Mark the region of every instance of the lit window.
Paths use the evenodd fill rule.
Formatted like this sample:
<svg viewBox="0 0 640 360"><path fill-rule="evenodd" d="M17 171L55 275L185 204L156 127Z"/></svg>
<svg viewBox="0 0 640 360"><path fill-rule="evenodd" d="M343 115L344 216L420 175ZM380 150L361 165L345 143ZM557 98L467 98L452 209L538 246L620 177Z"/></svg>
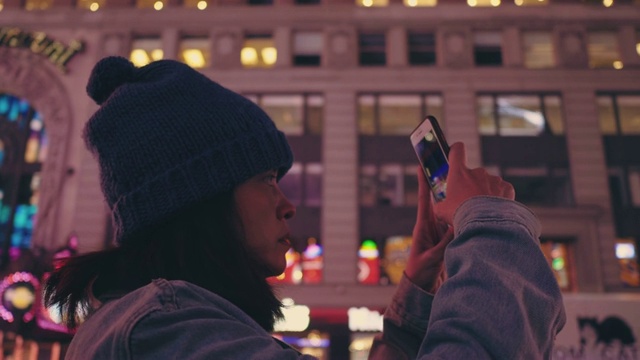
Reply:
<svg viewBox="0 0 640 360"><path fill-rule="evenodd" d="M293 45L293 64L297 66L319 66L321 63L321 57L323 45L323 37L321 32L305 32L301 31L294 34Z"/></svg>
<svg viewBox="0 0 640 360"><path fill-rule="evenodd" d="M324 97L320 95L311 95L307 97L306 108L306 117L307 129L309 134L318 135L322 135L323 128L324 110Z"/></svg>
<svg viewBox="0 0 640 360"><path fill-rule="evenodd" d="M241 53L241 62L245 68L268 68L275 65L277 58L277 53L272 36L262 34L258 35L246 35Z"/></svg>
<svg viewBox="0 0 640 360"><path fill-rule="evenodd" d="M612 31L602 31L600 32L590 32L588 36L588 46L589 66L592 68L621 68L623 65L620 60L617 33Z"/></svg>
<svg viewBox="0 0 640 360"><path fill-rule="evenodd" d="M207 67L210 63L210 40L206 37L193 37L180 40L179 60L196 69Z"/></svg>
<svg viewBox="0 0 640 360"><path fill-rule="evenodd" d="M104 7L106 0L78 0L77 5L78 8L93 11L97 11L102 8Z"/></svg>
<svg viewBox="0 0 640 360"><path fill-rule="evenodd" d="M525 68L550 68L555 66L555 59L551 33L547 32L525 32L523 35Z"/></svg>
<svg viewBox="0 0 640 360"><path fill-rule="evenodd" d="M611 94L609 95L599 95L597 98L598 111L601 130L603 134L608 135L618 134L627 135L636 135L640 134L640 95Z"/></svg>
<svg viewBox="0 0 640 360"><path fill-rule="evenodd" d="M617 103L620 120L620 128L622 134L640 134L640 96L624 95L619 95L617 98Z"/></svg>
<svg viewBox="0 0 640 360"><path fill-rule="evenodd" d="M25 5L25 9L28 10L44 10L50 8L53 3L53 0L26 0Z"/></svg>
<svg viewBox="0 0 640 360"><path fill-rule="evenodd" d="M640 31L637 31L636 34L636 52L640 57Z"/></svg>
<svg viewBox="0 0 640 360"><path fill-rule="evenodd" d="M573 278L575 269L573 267L572 255L570 245L568 242L545 241L543 238L541 245L543 252L549 263L561 290L566 291L570 291L574 290L574 280Z"/></svg>
<svg viewBox="0 0 640 360"><path fill-rule="evenodd" d="M143 66L153 61L159 60L163 59L163 52L160 38L139 38L132 41L132 48L130 56L130 60L138 67Z"/></svg>
<svg viewBox="0 0 640 360"><path fill-rule="evenodd" d="M386 63L386 48L385 33L380 33L376 34L359 34L359 63L363 66L384 66Z"/></svg>
<svg viewBox="0 0 640 360"><path fill-rule="evenodd" d="M356 0L356 5L364 7L383 7L388 6L389 0Z"/></svg>
<svg viewBox="0 0 640 360"><path fill-rule="evenodd" d="M548 5L549 1L547 0L514 0L515 5L520 6L535 6Z"/></svg>
<svg viewBox="0 0 640 360"><path fill-rule="evenodd" d="M432 115L437 117L442 127L444 123L442 95L432 94L381 94L377 95L369 94L363 94L358 97L358 129L360 135L369 135L402 136L409 135L412 130L423 120L426 115Z"/></svg>
<svg viewBox="0 0 640 360"><path fill-rule="evenodd" d="M538 96L532 95L516 95L512 96L501 96L497 99L498 117L499 133L504 136L515 135L528 135L536 136L542 134L545 128L545 121L540 106L540 100Z"/></svg>
<svg viewBox="0 0 640 360"><path fill-rule="evenodd" d="M410 65L434 65L436 62L435 34L431 33L408 33L408 40L409 62Z"/></svg>
<svg viewBox="0 0 640 360"><path fill-rule="evenodd" d="M564 124L561 99L558 95L479 95L477 99L477 112L479 131L482 135L523 136L538 136L546 133L557 134L564 134Z"/></svg>
<svg viewBox="0 0 640 360"><path fill-rule="evenodd" d="M597 96L597 102L598 114L601 132L605 135L613 135L618 133L616 119L614 111L613 98L610 96Z"/></svg>
<svg viewBox="0 0 640 360"><path fill-rule="evenodd" d="M324 111L324 96L315 94L282 94L276 95L268 94L266 95L244 95L248 98L263 108L272 119L278 128L288 136L298 136L307 134L314 135L322 135Z"/></svg>
<svg viewBox="0 0 640 360"><path fill-rule="evenodd" d="M358 127L360 135L372 135L376 134L377 130L375 119L375 106L376 100L375 96L371 95L362 95L358 97Z"/></svg>
<svg viewBox="0 0 640 360"><path fill-rule="evenodd" d="M264 95L261 99L261 106L273 120L278 128L286 134L289 135L302 135L304 132L303 115L304 97L301 95Z"/></svg>
<svg viewBox="0 0 640 360"><path fill-rule="evenodd" d="M0 167L14 171L4 172L0 184L0 238L7 247L29 248L31 244L31 238L36 222L41 181L40 169L47 156L48 140L43 120L40 115L26 100L7 94L0 94L0 126L2 133L0 144ZM16 147L15 144L24 144L22 139L26 139L26 145Z"/></svg>
<svg viewBox="0 0 640 360"><path fill-rule="evenodd" d="M500 32L476 32L474 35L474 61L476 66L497 66L502 65L502 53L501 49L502 45L502 36Z"/></svg>
<svg viewBox="0 0 640 360"><path fill-rule="evenodd" d="M432 7L437 5L437 0L403 0L404 5L408 7Z"/></svg>
<svg viewBox="0 0 640 360"><path fill-rule="evenodd" d="M467 2L468 6L473 7L496 7L500 5L501 4L501 0L467 0Z"/></svg>
<svg viewBox="0 0 640 360"><path fill-rule="evenodd" d="M422 98L418 95L380 95L378 99L379 107L379 134L384 135L409 135L416 127L422 119Z"/></svg>
<svg viewBox="0 0 640 360"><path fill-rule="evenodd" d="M640 287L640 273L638 266L637 244L634 238L628 238L626 239L617 239L615 246L615 252L620 268L620 279L624 286L633 287Z"/></svg>

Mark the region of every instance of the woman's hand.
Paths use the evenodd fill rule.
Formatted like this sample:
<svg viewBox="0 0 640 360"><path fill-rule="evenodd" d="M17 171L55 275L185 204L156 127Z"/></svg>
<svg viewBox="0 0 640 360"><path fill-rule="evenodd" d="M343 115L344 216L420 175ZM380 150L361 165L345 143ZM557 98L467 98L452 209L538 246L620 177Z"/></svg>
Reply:
<svg viewBox="0 0 640 360"><path fill-rule="evenodd" d="M405 275L417 286L434 295L444 279L444 269L443 265L444 253L446 246L453 238L453 230L447 223L436 218L432 201L431 190L423 170L418 167L418 205L417 218L413 233L413 239L405 271Z"/></svg>
<svg viewBox="0 0 640 360"><path fill-rule="evenodd" d="M435 293L445 277L443 265L445 247L453 238L453 217L458 207L469 198L476 196L496 196L513 200L516 196L512 185L497 176L489 175L484 168L469 169L466 164L466 151L463 143L456 143L451 146L449 156L449 171L447 179L446 199L435 205L432 201L431 190L423 170L419 168L417 174L419 181L417 220L413 232L413 240L405 274L414 284L431 293Z"/></svg>
<svg viewBox="0 0 640 360"><path fill-rule="evenodd" d="M489 175L484 168L469 169L466 164L466 150L463 143L456 143L451 146L448 158L449 162L449 169L447 180L446 198L435 206L436 217L448 224L453 224L453 219L455 212L462 203L468 199L475 196L494 196L514 200L515 198L515 192L513 186L498 176Z"/></svg>

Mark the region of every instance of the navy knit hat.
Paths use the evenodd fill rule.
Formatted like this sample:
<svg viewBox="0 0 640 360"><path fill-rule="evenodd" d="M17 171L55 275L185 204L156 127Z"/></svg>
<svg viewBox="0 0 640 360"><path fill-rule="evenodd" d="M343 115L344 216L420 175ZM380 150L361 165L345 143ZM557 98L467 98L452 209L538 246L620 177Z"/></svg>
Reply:
<svg viewBox="0 0 640 360"><path fill-rule="evenodd" d="M102 189L112 213L117 243L121 243L138 231L153 226L196 203L231 189L259 173L278 168L280 178L291 168L293 156L285 136L261 108L248 99L212 81L183 63L167 60L153 62L138 69L127 59L120 57L106 57L95 65L87 86L87 92L101 107L87 122L83 136L88 148L99 161Z"/></svg>

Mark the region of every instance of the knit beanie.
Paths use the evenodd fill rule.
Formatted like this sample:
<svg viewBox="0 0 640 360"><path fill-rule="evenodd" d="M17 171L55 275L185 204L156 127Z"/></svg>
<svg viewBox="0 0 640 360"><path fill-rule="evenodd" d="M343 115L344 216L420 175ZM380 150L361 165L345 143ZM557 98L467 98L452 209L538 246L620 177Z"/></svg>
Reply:
<svg viewBox="0 0 640 360"><path fill-rule="evenodd" d="M99 163L102 190L112 215L116 243L121 244L137 232L158 224L175 214L199 202L231 189L258 174L275 168L281 178L292 166L293 156L285 136L262 109L250 100L216 83L185 64L170 60L160 60L139 68L123 57L107 57L96 63L87 85L87 94L101 107L87 122L83 135L84 141Z"/></svg>

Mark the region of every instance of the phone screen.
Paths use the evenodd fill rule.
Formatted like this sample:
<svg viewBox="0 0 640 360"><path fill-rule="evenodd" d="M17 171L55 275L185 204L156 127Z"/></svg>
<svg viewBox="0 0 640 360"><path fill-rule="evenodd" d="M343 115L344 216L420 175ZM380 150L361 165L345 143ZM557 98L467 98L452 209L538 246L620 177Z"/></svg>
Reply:
<svg viewBox="0 0 640 360"><path fill-rule="evenodd" d="M412 142L416 153L429 182L431 186L435 201L440 201L444 199L446 194L446 180L449 169L448 159L447 161L448 146L440 132L439 136L439 129L435 129L432 123L435 119L431 120L431 122L427 120L415 130L412 136Z"/></svg>

